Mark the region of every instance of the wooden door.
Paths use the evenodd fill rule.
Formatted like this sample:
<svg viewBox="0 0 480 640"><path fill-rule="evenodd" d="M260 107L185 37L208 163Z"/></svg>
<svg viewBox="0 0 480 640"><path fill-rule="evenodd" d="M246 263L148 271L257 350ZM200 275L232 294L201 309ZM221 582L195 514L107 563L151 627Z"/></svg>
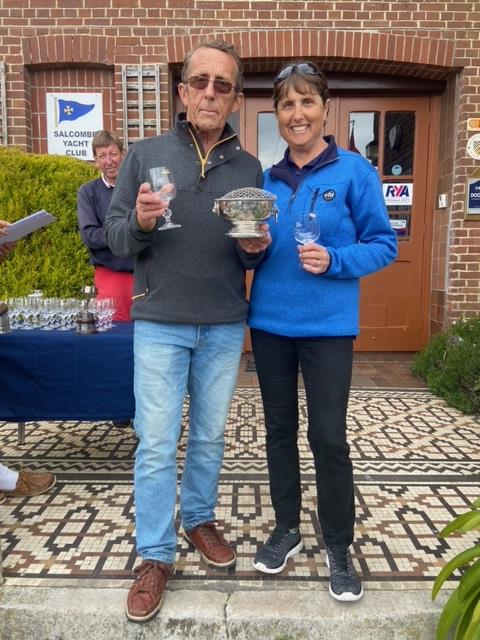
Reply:
<svg viewBox="0 0 480 640"><path fill-rule="evenodd" d="M433 173L428 167L432 107L430 97L354 97L333 97L324 134L334 134L338 145L359 152L377 167L383 183L388 212L399 241L399 254L395 263L380 272L364 278L361 283L360 334L355 344L356 351L417 351L424 345L428 337L430 226L427 214L431 200L429 184L433 179ZM247 150L258 156L265 169L282 158L285 146L278 133L271 98L246 98L240 124L243 142ZM247 334L245 348L250 349L249 338ZM250 287L251 273L246 284Z"/></svg>
<svg viewBox="0 0 480 640"><path fill-rule="evenodd" d="M355 349L365 351L417 351L425 343L428 332L429 262L431 241L427 216L428 204L428 161L430 126L430 98L407 97L403 98L342 98L339 107L337 130L338 145L348 148L352 147L366 157L377 167L382 182L389 216L398 238L398 256L393 265L361 280L360 332Z"/></svg>

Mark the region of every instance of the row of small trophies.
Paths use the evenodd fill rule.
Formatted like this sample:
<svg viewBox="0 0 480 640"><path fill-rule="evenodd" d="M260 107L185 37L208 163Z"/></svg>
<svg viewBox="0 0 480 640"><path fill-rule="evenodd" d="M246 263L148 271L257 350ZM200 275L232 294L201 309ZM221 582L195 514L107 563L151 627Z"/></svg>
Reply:
<svg viewBox="0 0 480 640"><path fill-rule="evenodd" d="M115 302L114 298L97 299L95 296L97 292L95 287L88 286L83 288L84 299L70 298L45 297L39 289L26 296L9 298L6 307L2 324L2 333L12 330L29 330L33 329L66 331L75 329L77 333L95 333L99 331L106 331L114 326L112 320L115 313Z"/></svg>

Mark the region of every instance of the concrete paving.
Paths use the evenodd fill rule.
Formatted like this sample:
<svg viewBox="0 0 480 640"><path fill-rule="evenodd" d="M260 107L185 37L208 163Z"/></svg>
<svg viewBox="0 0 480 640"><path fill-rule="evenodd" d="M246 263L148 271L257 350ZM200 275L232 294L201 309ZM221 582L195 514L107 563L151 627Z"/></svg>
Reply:
<svg viewBox="0 0 480 640"><path fill-rule="evenodd" d="M444 593L433 604L428 590L387 590L367 592L359 603L339 603L333 600L325 590L236 590L231 592L199 587L193 589L169 589L159 615L147 623L137 624L127 621L123 612L127 589L18 587L4 587L0 589L0 640L77 640L87 638L91 640L159 640L334 640L434 640L435 628L441 608L448 594Z"/></svg>

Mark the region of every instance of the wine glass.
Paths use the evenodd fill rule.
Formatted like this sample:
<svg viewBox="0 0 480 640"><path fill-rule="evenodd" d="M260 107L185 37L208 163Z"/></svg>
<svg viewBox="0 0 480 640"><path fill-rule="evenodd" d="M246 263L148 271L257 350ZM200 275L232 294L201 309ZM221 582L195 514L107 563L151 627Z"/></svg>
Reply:
<svg viewBox="0 0 480 640"><path fill-rule="evenodd" d="M309 213L301 214L295 219L294 236L299 243L304 245L314 243L320 236L320 225L316 214L312 212Z"/></svg>
<svg viewBox="0 0 480 640"><path fill-rule="evenodd" d="M163 166L150 168L149 172L151 189L155 192L161 191L165 187L169 187L162 191L161 197L169 203L176 196L176 187L170 168ZM182 227L180 226L182 225L171 222L172 213L169 207L164 212L165 223L157 229L161 231Z"/></svg>

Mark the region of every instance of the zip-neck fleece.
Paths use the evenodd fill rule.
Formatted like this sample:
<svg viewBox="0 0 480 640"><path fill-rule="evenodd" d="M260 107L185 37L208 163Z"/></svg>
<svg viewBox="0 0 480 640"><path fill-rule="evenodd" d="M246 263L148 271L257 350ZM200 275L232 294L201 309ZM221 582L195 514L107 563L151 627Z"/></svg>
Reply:
<svg viewBox="0 0 480 640"><path fill-rule="evenodd" d="M291 186L293 190L296 190L305 177L311 170L322 166L337 159L338 155L337 147L333 136L325 136L324 140L327 142L327 148L322 151L318 156L299 169L295 163L291 160L289 147L285 151L284 158L278 164L274 165L270 168L270 173L273 177L277 177Z"/></svg>
<svg viewBox="0 0 480 640"><path fill-rule="evenodd" d="M106 221L106 240L116 255L135 256L134 279L134 301L131 314L133 318L168 323L213 324L243 321L246 317L248 305L246 300L244 283L245 269L254 267L259 259L237 250L237 242L224 234L232 227L226 220L213 213L214 200L235 189L246 187L263 187L263 177L260 162L241 148L237 135L230 126L226 126L220 141L205 154L198 138L193 139L191 127L183 115L178 118L174 129L162 135L138 141L130 147L120 169ZM148 180L148 168L162 165L170 166L177 186L177 195L170 205L174 221L181 224L181 228L165 231L143 231L137 224L135 213L135 201L140 184Z"/></svg>
<svg viewBox="0 0 480 640"><path fill-rule="evenodd" d="M191 123L188 123L188 130L192 139L197 152L197 155L200 161L201 165L201 177L205 179L205 172L209 161L209 157L213 150L218 146L226 143L227 141L232 140L237 138L236 132L231 135L227 135L211 146L207 153L205 154L199 137L195 129Z"/></svg>
<svg viewBox="0 0 480 640"><path fill-rule="evenodd" d="M336 147L333 138L327 141L332 145L327 159L320 161L308 172L296 189L291 186L280 166L266 171L264 189L276 194L279 211L278 222L269 221L272 242L263 260L256 269L251 294L248 323L250 327L286 337L358 336L359 278L383 268L393 261L397 252L396 234L391 227L384 202L381 184L376 169L360 155ZM320 222L321 235L318 241L329 251L331 262L328 271L321 275L312 275L301 268L294 236L294 220L297 213L309 213L312 203Z"/></svg>

